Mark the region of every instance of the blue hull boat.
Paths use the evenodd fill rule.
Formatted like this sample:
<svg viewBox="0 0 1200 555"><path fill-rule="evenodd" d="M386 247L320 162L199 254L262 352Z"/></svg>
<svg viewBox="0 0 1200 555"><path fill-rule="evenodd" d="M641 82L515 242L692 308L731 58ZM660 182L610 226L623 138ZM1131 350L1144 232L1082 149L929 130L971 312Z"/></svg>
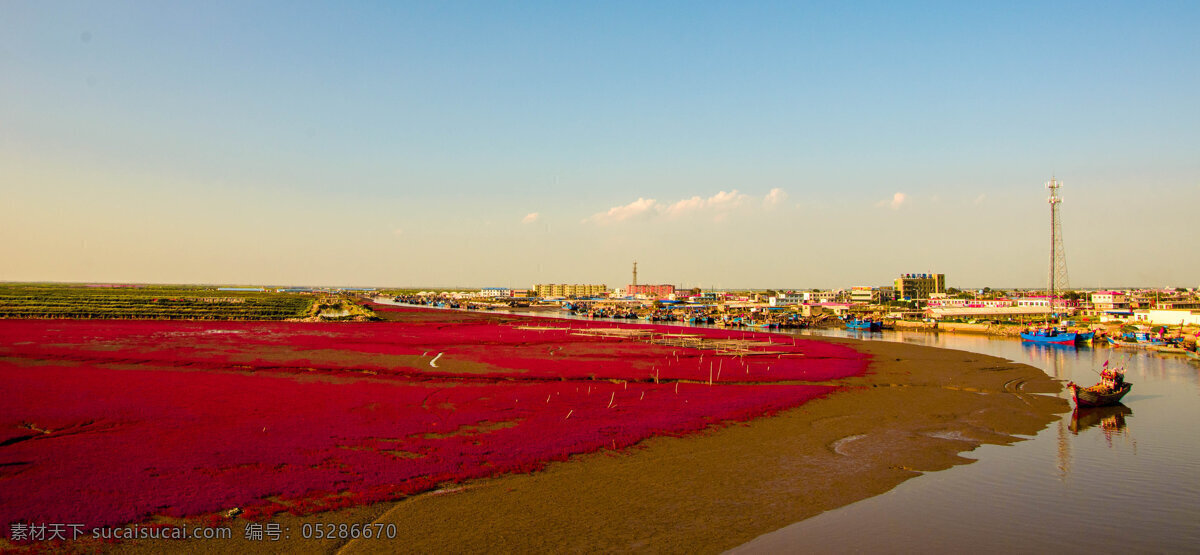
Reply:
<svg viewBox="0 0 1200 555"><path fill-rule="evenodd" d="M1060 344L1075 345L1079 334L1073 332L1069 332L1052 329L1049 330L1041 329L1030 332L1021 332L1020 335L1023 341L1027 341L1035 343L1052 344Z"/></svg>
<svg viewBox="0 0 1200 555"><path fill-rule="evenodd" d="M851 330L870 331L880 331L882 328L882 323L880 322L856 320L846 321L846 327Z"/></svg>

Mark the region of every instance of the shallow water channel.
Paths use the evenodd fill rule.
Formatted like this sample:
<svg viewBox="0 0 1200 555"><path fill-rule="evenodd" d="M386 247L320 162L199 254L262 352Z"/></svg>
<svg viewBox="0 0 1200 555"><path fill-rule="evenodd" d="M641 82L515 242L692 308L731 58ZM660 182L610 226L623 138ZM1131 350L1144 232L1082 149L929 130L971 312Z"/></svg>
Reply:
<svg viewBox="0 0 1200 555"><path fill-rule="evenodd" d="M801 333L902 342L988 354L1040 368L1053 377L1089 385L1099 380L1095 372L1106 362L1127 365L1127 380L1135 385L1119 406L1066 415L1029 440L1007 446L985 445L963 455L977 462L910 479L887 493L828 512L765 535L732 551L737 552L1096 552L1199 552L1200 542L1200 365L1183 356L1106 348L1039 346L1005 338L913 332L860 333L844 329Z"/></svg>

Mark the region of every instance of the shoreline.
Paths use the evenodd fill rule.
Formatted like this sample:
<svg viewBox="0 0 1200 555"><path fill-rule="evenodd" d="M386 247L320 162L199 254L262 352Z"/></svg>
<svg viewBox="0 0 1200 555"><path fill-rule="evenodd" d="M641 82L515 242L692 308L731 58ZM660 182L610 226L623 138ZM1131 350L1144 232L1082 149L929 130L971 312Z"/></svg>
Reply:
<svg viewBox="0 0 1200 555"><path fill-rule="evenodd" d="M455 487L393 501L298 517L280 514L268 521L290 531L290 539L274 542L241 541L245 520L230 521L235 541L136 541L105 547L114 552L186 551L288 552L501 551L723 551L812 516L886 492L907 479L974 460L961 455L982 444L1010 444L1037 433L1070 409L1066 400L1053 396L1062 386L1036 368L981 354L905 344L822 338L859 349L872 357L867 375L839 380L847 389L774 415L682 437L653 437L622 451L578 455L531 474L514 474L465 482ZM303 541L299 532L305 524L395 524L396 539Z"/></svg>
<svg viewBox="0 0 1200 555"><path fill-rule="evenodd" d="M984 443L1007 444L1035 434L1068 408L1065 400L1030 394L1056 391L1058 386L1034 369L983 355L964 357L955 351L891 344L868 350L877 358L902 358L881 363L855 387L777 415L683 439L653 438L628 455L590 455L534 475L510 476L462 493L401 501L380 518L421 540L404 546L415 551L458 550L574 550L701 552L722 551L811 516L886 492L908 478L972 461L959 455ZM359 540L346 544L344 552L378 552L388 550L380 544ZM950 368L970 360L970 370ZM471 521L470 531L456 524Z"/></svg>

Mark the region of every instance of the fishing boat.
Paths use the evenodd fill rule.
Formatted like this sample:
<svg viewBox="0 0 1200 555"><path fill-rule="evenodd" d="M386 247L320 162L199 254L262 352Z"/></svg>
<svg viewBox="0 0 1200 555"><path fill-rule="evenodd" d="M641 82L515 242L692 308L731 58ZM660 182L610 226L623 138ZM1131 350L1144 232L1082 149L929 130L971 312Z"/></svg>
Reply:
<svg viewBox="0 0 1200 555"><path fill-rule="evenodd" d="M844 323L848 329L864 331L880 331L882 328L882 323L880 322L868 320L860 320L856 319L854 320L848 320Z"/></svg>
<svg viewBox="0 0 1200 555"><path fill-rule="evenodd" d="M1157 345L1149 347L1150 350L1165 354L1186 354L1189 352L1183 347L1167 344L1162 345Z"/></svg>
<svg viewBox="0 0 1200 555"><path fill-rule="evenodd" d="M1041 328L1030 331L1024 331L1019 334L1022 340L1036 343L1055 344L1074 345L1078 338L1078 333L1058 329L1051 326L1051 328Z"/></svg>
<svg viewBox="0 0 1200 555"><path fill-rule="evenodd" d="M1200 354L1196 351L1186 351L1186 355L1191 359L1194 360L1200 360Z"/></svg>
<svg viewBox="0 0 1200 555"><path fill-rule="evenodd" d="M1106 361L1106 368L1100 372L1101 382L1093 386L1085 388L1080 387L1073 382L1069 382L1067 386L1077 407L1085 408L1109 406L1117 404L1131 389L1131 384L1124 381L1124 368L1108 369Z"/></svg>
<svg viewBox="0 0 1200 555"><path fill-rule="evenodd" d="M1144 332L1127 332L1122 335L1120 339L1112 337L1107 338L1110 344L1116 347L1151 349L1168 346L1167 342L1152 334Z"/></svg>
<svg viewBox="0 0 1200 555"><path fill-rule="evenodd" d="M1082 388L1070 381L1067 386L1072 392L1072 397L1077 407L1100 407L1114 405L1120 402L1121 398L1131 390L1131 383L1125 383L1117 389L1113 390L1098 384L1094 386L1086 388Z"/></svg>

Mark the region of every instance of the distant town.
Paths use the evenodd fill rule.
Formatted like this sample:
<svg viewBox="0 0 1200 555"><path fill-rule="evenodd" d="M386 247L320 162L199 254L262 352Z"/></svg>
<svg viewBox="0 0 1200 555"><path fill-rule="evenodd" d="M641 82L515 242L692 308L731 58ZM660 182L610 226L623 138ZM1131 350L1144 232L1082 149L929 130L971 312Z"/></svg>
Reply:
<svg viewBox="0 0 1200 555"><path fill-rule="evenodd" d="M630 284L613 290L604 284L536 284L527 289L492 287L459 291L436 290L403 292L403 297L415 303L470 308L524 307L542 305L608 310L619 306L643 316L646 311L692 312L701 307L723 311L756 312L788 311L810 317L826 314L839 318L867 315L896 320L971 322L1012 322L1044 320L1051 317L1086 317L1095 323L1124 322L1171 325L1200 325L1200 295L1196 288L1100 290L1076 289L1051 295L1045 290L960 289L946 286L945 273L902 273L888 286L859 286L822 290L729 290L687 289L668 284Z"/></svg>
<svg viewBox="0 0 1200 555"><path fill-rule="evenodd" d="M96 318L291 319L295 318L348 319L370 316L357 308L364 300L444 308L566 313L576 316L688 322L726 326L797 327L836 325L845 320L867 319L898 327L950 329L952 324L995 324L990 333L1014 334L1013 327L1067 321L1088 326L1127 324L1200 327L1200 288L1062 289L1051 294L1047 289L971 289L948 287L945 273L899 273L890 285L864 285L830 289L711 289L636 282L636 269L631 283L614 289L605 284L539 283L526 288L484 287L475 289L114 284L3 284L0 288L0 316L11 318Z"/></svg>

